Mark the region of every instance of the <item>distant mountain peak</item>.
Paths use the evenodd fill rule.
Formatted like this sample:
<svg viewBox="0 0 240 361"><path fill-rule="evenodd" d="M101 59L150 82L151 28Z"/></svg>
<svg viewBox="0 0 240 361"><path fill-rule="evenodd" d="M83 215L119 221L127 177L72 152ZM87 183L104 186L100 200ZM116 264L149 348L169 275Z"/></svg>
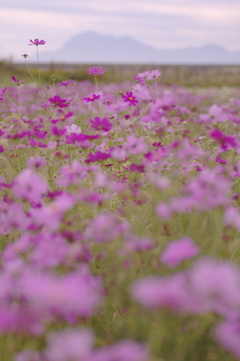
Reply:
<svg viewBox="0 0 240 361"><path fill-rule="evenodd" d="M151 63L166 64L240 64L240 52L230 52L219 45L215 44L208 44L201 47L190 47L174 49L159 49L150 45L144 44L137 40L131 37L126 35L119 37L115 37L111 35L102 35L93 31L86 32L77 34L67 41L62 48L54 52L46 52L41 54L41 60L47 62L53 61L57 62L78 63L134 63L151 64Z"/></svg>

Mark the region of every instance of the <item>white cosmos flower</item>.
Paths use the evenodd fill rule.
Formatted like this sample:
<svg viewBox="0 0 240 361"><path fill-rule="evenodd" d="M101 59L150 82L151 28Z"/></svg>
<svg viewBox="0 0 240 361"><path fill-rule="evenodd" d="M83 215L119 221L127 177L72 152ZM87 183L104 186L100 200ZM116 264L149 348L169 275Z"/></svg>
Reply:
<svg viewBox="0 0 240 361"><path fill-rule="evenodd" d="M73 124L69 126L66 126L67 132L69 134L74 133L78 134L81 133L81 127L80 127L75 124Z"/></svg>

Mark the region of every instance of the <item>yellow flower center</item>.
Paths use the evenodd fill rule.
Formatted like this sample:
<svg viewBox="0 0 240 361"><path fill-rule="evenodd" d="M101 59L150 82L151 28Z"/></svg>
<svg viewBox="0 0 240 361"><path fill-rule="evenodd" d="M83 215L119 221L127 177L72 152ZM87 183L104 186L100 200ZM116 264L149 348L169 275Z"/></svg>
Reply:
<svg viewBox="0 0 240 361"><path fill-rule="evenodd" d="M95 98L91 96L91 97L88 98L93 99Z"/></svg>
<svg viewBox="0 0 240 361"><path fill-rule="evenodd" d="M128 99L132 101L134 99L132 97L128 97L130 98Z"/></svg>

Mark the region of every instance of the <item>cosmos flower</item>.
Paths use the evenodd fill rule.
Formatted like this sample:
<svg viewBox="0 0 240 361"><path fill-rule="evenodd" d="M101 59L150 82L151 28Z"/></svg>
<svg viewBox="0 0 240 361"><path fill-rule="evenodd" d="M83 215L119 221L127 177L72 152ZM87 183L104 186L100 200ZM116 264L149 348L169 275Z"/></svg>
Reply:
<svg viewBox="0 0 240 361"><path fill-rule="evenodd" d="M68 104L66 99L61 99L60 96L56 95L52 98L49 98L49 100L53 105L54 103L54 107L65 108L63 107L67 107L69 106L69 102Z"/></svg>
<svg viewBox="0 0 240 361"><path fill-rule="evenodd" d="M27 44L30 45L37 45L35 46L42 45L43 45L47 42L43 40L40 40L37 38L33 40L30 39L31 44Z"/></svg>
<svg viewBox="0 0 240 361"><path fill-rule="evenodd" d="M92 102L100 98L100 95L93 94L90 96L82 99L86 101L84 102Z"/></svg>
<svg viewBox="0 0 240 361"><path fill-rule="evenodd" d="M133 92L126 92L126 95L122 95L122 97L124 100L124 102L128 102L130 106L131 105L136 106L139 101L135 98L137 97L133 96Z"/></svg>
<svg viewBox="0 0 240 361"><path fill-rule="evenodd" d="M73 83L72 79L70 79L66 81L63 81L57 85L61 86L65 86L69 85Z"/></svg>
<svg viewBox="0 0 240 361"><path fill-rule="evenodd" d="M112 129L112 124L107 117L102 119L99 117L95 117L94 120L90 120L91 126L93 129L98 130L102 130L107 132L108 131Z"/></svg>
<svg viewBox="0 0 240 361"><path fill-rule="evenodd" d="M160 257L161 262L165 264L169 267L173 267L177 266L183 261L189 259L193 257L199 253L199 247L194 244L191 238L187 237L183 237L183 238L168 243L166 248L163 252Z"/></svg>
<svg viewBox="0 0 240 361"><path fill-rule="evenodd" d="M102 69L102 66L95 66L93 67L89 67L88 69L88 73L95 76L98 75L102 75L105 71L106 70Z"/></svg>
<svg viewBox="0 0 240 361"><path fill-rule="evenodd" d="M27 82L21 81L20 80L15 78L15 76L12 76L11 79L12 79L15 84L16 82L16 86L17 84L18 86Z"/></svg>

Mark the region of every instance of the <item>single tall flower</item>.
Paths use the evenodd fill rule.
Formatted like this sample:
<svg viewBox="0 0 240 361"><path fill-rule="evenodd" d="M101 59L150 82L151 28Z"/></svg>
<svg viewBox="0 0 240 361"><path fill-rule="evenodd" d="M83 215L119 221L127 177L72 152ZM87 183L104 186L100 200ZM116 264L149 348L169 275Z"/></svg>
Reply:
<svg viewBox="0 0 240 361"><path fill-rule="evenodd" d="M33 40L30 39L31 44L27 44L30 45L37 45L35 46L42 45L43 45L47 42L43 40L40 40L37 38Z"/></svg>
<svg viewBox="0 0 240 361"><path fill-rule="evenodd" d="M126 92L126 95L122 95L122 97L124 100L124 102L129 102L129 106L130 105L136 106L139 101L135 98L137 97L133 96L133 92Z"/></svg>
<svg viewBox="0 0 240 361"><path fill-rule="evenodd" d="M102 75L105 71L106 70L102 69L102 66L95 66L93 67L89 67L88 69L88 73L95 76L98 75Z"/></svg>

